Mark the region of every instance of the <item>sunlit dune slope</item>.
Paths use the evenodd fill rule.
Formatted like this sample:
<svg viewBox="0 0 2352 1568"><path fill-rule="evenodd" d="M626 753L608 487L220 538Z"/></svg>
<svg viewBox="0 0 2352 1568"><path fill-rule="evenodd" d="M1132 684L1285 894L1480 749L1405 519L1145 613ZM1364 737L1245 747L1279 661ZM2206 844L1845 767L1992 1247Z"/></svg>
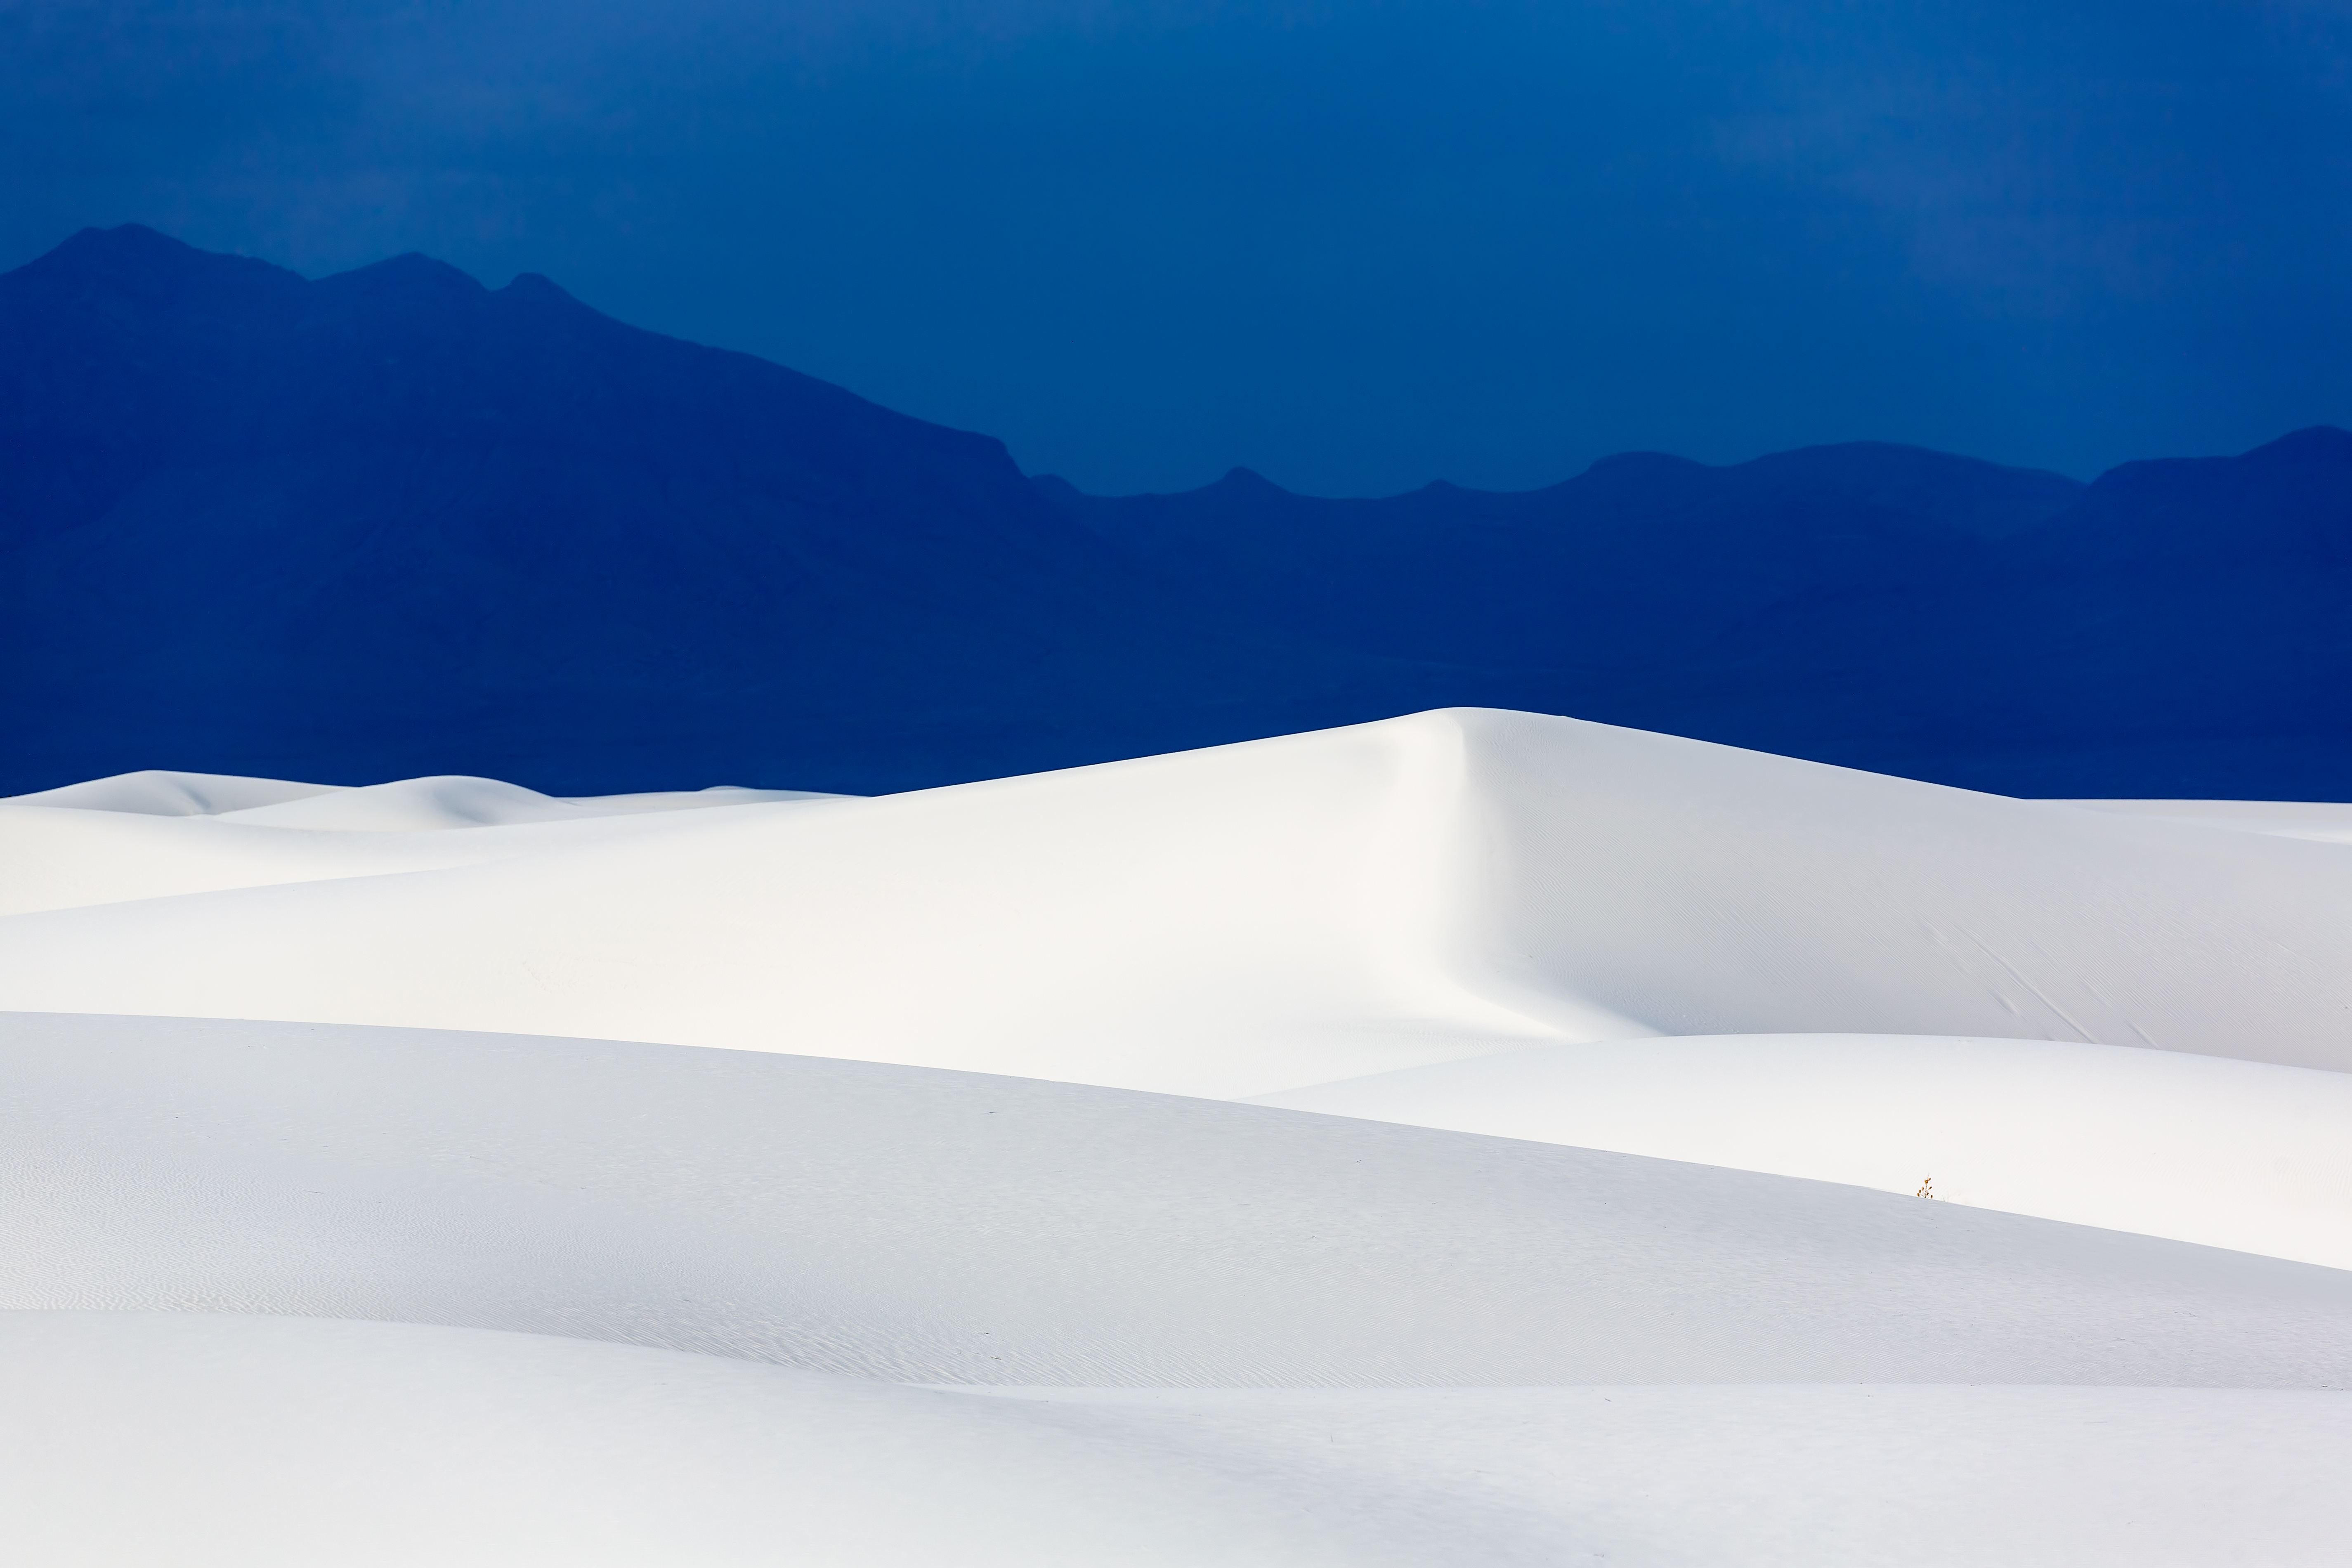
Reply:
<svg viewBox="0 0 2352 1568"><path fill-rule="evenodd" d="M0 806L0 829L86 838L50 858L56 902L88 904L0 920L0 1005L10 1008L378 1023L705 1044L961 1068L1213 1096L1249 1095L1530 1045L1667 1034L1856 1032L2082 1039L2315 1067L2352 1067L2342 968L2352 952L2352 852L2340 846L1963 792L1561 718L1452 710L1343 730L900 795L389 834L277 830L232 820L73 814L70 830ZM169 834L232 869L250 841L275 885L158 898L132 875L76 893L72 865L165 865ZM111 860L95 844L115 831L149 837ZM323 814L347 796L319 795L269 811Z"/></svg>
<svg viewBox="0 0 2352 1568"><path fill-rule="evenodd" d="M1696 1037L1546 1046L1284 1091L1260 1103L1801 1176L2118 1229L2352 1269L2352 1075L2181 1053L2058 1041L1849 1035Z"/></svg>
<svg viewBox="0 0 2352 1568"><path fill-rule="evenodd" d="M2329 1388L2352 1385L2352 1273L1787 1177L1256 1107L934 1069L686 1047L304 1025L12 1016L0 1037L10 1095L0 1131L0 1307L256 1312L472 1325L690 1350L885 1379L1000 1384L1384 1385L1663 1383L2024 1383Z"/></svg>

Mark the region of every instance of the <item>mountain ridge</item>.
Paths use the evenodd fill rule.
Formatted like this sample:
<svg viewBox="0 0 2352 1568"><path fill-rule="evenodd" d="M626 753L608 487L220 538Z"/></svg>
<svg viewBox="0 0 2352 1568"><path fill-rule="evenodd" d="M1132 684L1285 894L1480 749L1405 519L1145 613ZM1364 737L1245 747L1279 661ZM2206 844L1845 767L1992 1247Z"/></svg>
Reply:
<svg viewBox="0 0 2352 1568"><path fill-rule="evenodd" d="M313 281L253 258L215 256L139 226L86 231L0 280L0 790L15 793L151 766L349 782L462 771L578 795L720 782L867 794L1094 762L1461 705L1555 711L2009 794L2326 798L2352 795L2352 737L2331 694L2351 670L2351 436L2319 427L2236 457L2126 465L2091 482L1885 443L1814 447L1718 468L1658 453L1622 453L1538 491L1482 492L1439 481L1392 498L1297 497L1244 468L1175 496L1097 497L1020 470L1001 441L901 415L785 366L627 327L529 273L496 289L417 254Z"/></svg>

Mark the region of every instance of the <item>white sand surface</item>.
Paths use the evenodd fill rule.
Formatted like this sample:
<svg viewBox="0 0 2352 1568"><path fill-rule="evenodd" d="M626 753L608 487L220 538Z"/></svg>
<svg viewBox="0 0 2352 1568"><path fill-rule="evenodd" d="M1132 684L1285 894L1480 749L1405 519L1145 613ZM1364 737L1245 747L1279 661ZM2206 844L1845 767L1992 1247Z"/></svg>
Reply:
<svg viewBox="0 0 2352 1568"><path fill-rule="evenodd" d="M2352 1444L2352 1395L2299 1391L1962 1387L1612 1387L1474 1390L937 1392L655 1350L462 1329L194 1314L0 1313L0 1512L12 1552L46 1568L261 1568L792 1563L805 1568L1545 1568L1588 1561L1652 1567L2168 1568L2233 1563L2317 1568L2341 1562L2341 1461Z"/></svg>
<svg viewBox="0 0 2352 1568"><path fill-rule="evenodd" d="M725 786L688 792L664 792L595 797L554 797L491 779L447 775L345 789L217 814L219 819L250 826L346 832L410 832L583 820L613 816L842 797L796 791L767 791Z"/></svg>
<svg viewBox="0 0 2352 1568"><path fill-rule="evenodd" d="M2352 1074L2129 1047L2044 1041L1874 1036L1785 1035L1685 1037L1542 1047L1286 1091L1257 1103L1763 1171L1912 1194L1925 1184L1942 1200L2352 1268Z"/></svg>
<svg viewBox="0 0 2352 1568"><path fill-rule="evenodd" d="M730 789L572 800L454 775L357 787L142 773L1 804L0 1015L0 1543L48 1564L1252 1565L2312 1568L2340 1563L2352 1449L2352 805L2004 800L1562 719L1460 710L1163 758L868 800Z"/></svg>
<svg viewBox="0 0 2352 1568"><path fill-rule="evenodd" d="M316 793L278 803L205 813L41 804L47 797L20 796L0 802L0 915L131 901L225 889L460 867L542 854L557 847L664 831L674 815L843 798L803 793L730 789L562 800L485 780L442 778L355 789L314 789ZM214 795L230 800L245 798L234 786L277 781L225 780ZM142 784L163 775L127 775Z"/></svg>
<svg viewBox="0 0 2352 1568"><path fill-rule="evenodd" d="M700 1048L326 1026L22 1016L0 1020L0 1307L253 1312L432 1322L578 1335L919 1382L1160 1385L1897 1382L2320 1387L2352 1386L2352 1273L1782 1176L1258 1107L951 1071Z"/></svg>
<svg viewBox="0 0 2352 1568"><path fill-rule="evenodd" d="M2290 802L2123 800L2079 800L2054 803L2100 811L2198 824L2214 827L2325 842L2352 844L2352 805Z"/></svg>
<svg viewBox="0 0 2352 1568"><path fill-rule="evenodd" d="M1653 1568L1743 1565L1965 1568L2336 1563L2342 1557L2341 1459L2352 1452L2352 1394L2280 1391L1963 1386L1622 1386L1466 1390L1004 1391L1056 1403L1087 1422L1279 1478L1321 1482L1436 1528L1432 1563L1626 1563ZM1383 1538L1413 1541L1419 1533L1381 1518Z"/></svg>
<svg viewBox="0 0 2352 1568"><path fill-rule="evenodd" d="M583 824L556 821L379 836L357 817L280 853L257 886L121 894L163 850L58 852L53 909L0 918L0 1007L370 1023L724 1046L984 1070L1219 1097L1250 1095L1545 1043L1723 1033L1886 1033L2085 1040L2329 1068L2352 1067L2345 974L2352 957L2352 852L2342 847L2069 805L2008 800L1564 719L1463 710L1238 746L866 801L782 802ZM264 831L247 820L160 821L164 829ZM455 863L395 862L425 839ZM342 795L262 808L331 813ZM236 861L244 847L209 845L195 858ZM77 897L68 862L95 868Z"/></svg>
<svg viewBox="0 0 2352 1568"><path fill-rule="evenodd" d="M145 770L1 799L0 806L35 806L168 816L206 816L278 804L335 792L340 786L270 779L162 770Z"/></svg>
<svg viewBox="0 0 2352 1568"><path fill-rule="evenodd" d="M815 792L751 789L736 786L603 796L554 797L504 782L465 775L439 775L365 786L345 786L207 773L148 770L0 799L0 808L37 807L173 817L208 816L265 826L350 831L413 831L527 823L793 800L842 798Z"/></svg>
<svg viewBox="0 0 2352 1568"><path fill-rule="evenodd" d="M686 1564L845 1568L1202 1568L1211 1563L1347 1565L1435 1562L1429 1542L1387 1541L1378 1498L1349 1499L1373 1518L1322 1521L1286 1487L1079 1423L1036 1418L1019 1402L985 1400L697 1355L486 1331L247 1316L0 1313L0 1373L10 1393L0 1431L0 1535L40 1567L417 1568Z"/></svg>

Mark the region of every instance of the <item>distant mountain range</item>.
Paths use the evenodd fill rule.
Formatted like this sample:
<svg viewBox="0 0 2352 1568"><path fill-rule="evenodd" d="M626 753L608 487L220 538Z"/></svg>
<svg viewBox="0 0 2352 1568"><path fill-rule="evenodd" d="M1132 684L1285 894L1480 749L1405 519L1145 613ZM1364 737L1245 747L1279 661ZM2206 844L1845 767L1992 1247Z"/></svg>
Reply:
<svg viewBox="0 0 2352 1568"><path fill-rule="evenodd" d="M1021 473L999 442L910 419L772 363L625 327L528 274L497 291L418 256L316 281L131 227L85 231L0 285L0 793L149 766L356 783L426 773L477 773L571 794L722 783L875 793L1172 750L1461 704L1564 713L1977 788L2034 795L2352 799L2352 434L2308 429L2240 457L2127 464L2090 483L1884 444L1822 447L1720 468L1653 454L1612 458L1548 490L1496 495L1441 485L1372 501L1300 498L1243 470L1186 495L1099 498Z"/></svg>

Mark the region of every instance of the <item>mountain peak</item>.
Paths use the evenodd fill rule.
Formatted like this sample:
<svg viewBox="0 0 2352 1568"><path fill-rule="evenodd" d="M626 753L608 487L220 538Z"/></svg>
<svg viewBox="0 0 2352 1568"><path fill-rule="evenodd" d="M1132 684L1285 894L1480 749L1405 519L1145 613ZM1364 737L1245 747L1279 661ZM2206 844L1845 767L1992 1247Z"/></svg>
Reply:
<svg viewBox="0 0 2352 1568"><path fill-rule="evenodd" d="M86 227L9 276L65 282L68 285L97 283L131 287L134 291L202 277L273 278L295 281L299 276L257 258L203 250L143 225L128 223L110 228Z"/></svg>
<svg viewBox="0 0 2352 1568"><path fill-rule="evenodd" d="M488 292L477 279L456 267L418 252L409 252L319 280L319 287L367 294L411 294L428 293L445 296L478 296Z"/></svg>
<svg viewBox="0 0 2352 1568"><path fill-rule="evenodd" d="M86 226L47 253L52 257L101 255L155 255L194 258L210 254L147 226L136 223L127 223L109 228Z"/></svg>
<svg viewBox="0 0 2352 1568"><path fill-rule="evenodd" d="M2352 431L2323 424L2295 431L2242 454L2242 460L2263 462L2342 461L2352 458Z"/></svg>

